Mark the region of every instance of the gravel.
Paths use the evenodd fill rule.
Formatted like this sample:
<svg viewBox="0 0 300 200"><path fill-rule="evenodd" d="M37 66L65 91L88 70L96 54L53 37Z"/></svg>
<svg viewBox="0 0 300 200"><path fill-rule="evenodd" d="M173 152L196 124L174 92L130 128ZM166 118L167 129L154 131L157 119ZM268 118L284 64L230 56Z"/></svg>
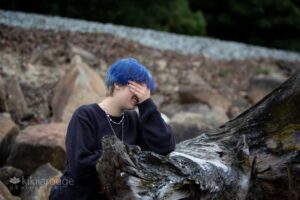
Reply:
<svg viewBox="0 0 300 200"><path fill-rule="evenodd" d="M147 46L163 50L171 50L182 54L203 55L207 57L219 60L237 60L265 58L272 58L277 60L296 61L300 61L300 53L275 49L267 48L235 42L221 40L202 37L190 36L139 28L134 28L106 23L93 22L89 21L66 18L55 16L50 16L28 13L0 10L0 24L2 24L26 28L35 28L47 30L49 29L61 31L92 32L108 33L120 37L135 41Z"/></svg>

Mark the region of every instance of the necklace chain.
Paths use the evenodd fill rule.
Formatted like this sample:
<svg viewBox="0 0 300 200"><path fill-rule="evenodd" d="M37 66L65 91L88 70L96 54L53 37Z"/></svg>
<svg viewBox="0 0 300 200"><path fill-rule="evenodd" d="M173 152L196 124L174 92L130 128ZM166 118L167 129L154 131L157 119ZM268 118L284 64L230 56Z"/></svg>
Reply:
<svg viewBox="0 0 300 200"><path fill-rule="evenodd" d="M109 119L107 118L112 131L115 136L117 137L117 136L111 124ZM121 141L123 141L123 134L124 124L122 121L122 125L121 136Z"/></svg>
<svg viewBox="0 0 300 200"><path fill-rule="evenodd" d="M122 117L120 121L118 122L116 122L112 119L111 118L109 114L107 112L106 115L109 119L109 121L113 123L118 125L122 123L124 119L124 111L122 114Z"/></svg>
<svg viewBox="0 0 300 200"><path fill-rule="evenodd" d="M115 131L112 126L111 122L118 125L122 123L121 136L121 141L123 141L123 135L124 123L123 123L125 116L124 111L122 114L122 119L118 122L113 121L110 116L107 112L106 109L103 108L103 109L106 114L107 119L111 129L113 133L116 137L118 137L115 132Z"/></svg>

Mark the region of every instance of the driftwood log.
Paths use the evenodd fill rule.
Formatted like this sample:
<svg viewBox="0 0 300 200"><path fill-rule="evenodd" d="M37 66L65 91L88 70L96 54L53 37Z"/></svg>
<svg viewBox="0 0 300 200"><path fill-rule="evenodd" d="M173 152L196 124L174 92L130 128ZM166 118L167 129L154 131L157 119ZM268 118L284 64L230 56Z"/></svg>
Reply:
<svg viewBox="0 0 300 200"><path fill-rule="evenodd" d="M300 199L300 75L300 71L292 76L285 82L255 105L238 116L215 130L204 133L197 137L178 143L175 151L166 156L162 156L152 152L140 151L131 148L112 136L105 136L102 141L103 147L103 153L96 166L102 185L102 189L110 199L128 199L132 200L141 199L145 200L164 199L170 200L185 199L277 199Z"/></svg>

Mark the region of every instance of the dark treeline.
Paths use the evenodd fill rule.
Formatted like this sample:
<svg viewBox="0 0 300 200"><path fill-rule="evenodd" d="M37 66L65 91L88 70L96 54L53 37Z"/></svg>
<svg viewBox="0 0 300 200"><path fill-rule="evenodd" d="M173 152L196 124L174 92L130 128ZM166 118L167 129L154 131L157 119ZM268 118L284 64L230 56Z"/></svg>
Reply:
<svg viewBox="0 0 300 200"><path fill-rule="evenodd" d="M140 27L192 35L206 36L229 40L241 41L246 43L291 50L300 51L300 0L249 0L245 1L231 0L214 1L210 0L153 0L149 1L127 0L58 0L2 0L0 4L1 9L15 10L68 17L118 24L129 26Z"/></svg>

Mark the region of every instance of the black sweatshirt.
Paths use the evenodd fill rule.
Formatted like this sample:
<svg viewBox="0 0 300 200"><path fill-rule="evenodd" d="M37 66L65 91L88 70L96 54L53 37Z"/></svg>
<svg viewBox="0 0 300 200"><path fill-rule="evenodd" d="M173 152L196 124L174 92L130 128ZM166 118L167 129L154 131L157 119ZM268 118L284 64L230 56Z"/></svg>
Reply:
<svg viewBox="0 0 300 200"><path fill-rule="evenodd" d="M97 161L101 155L102 151L101 142L101 138L105 135L113 133L107 119L106 114L97 103L81 105L74 113L68 125L66 140L67 166L66 170L61 178L61 185L53 188L50 195L50 199L94 199L99 198L98 194L100 189L100 182L98 178L95 166ZM124 113L124 125L123 134L124 142L130 145L136 145L140 146L142 150L152 151L164 155L169 153L175 149L175 140L170 126L166 124L156 106L151 98L150 98L139 104L138 103L139 114L133 110L126 110ZM111 123L119 139L122 139L121 132L122 128L122 124L117 124ZM121 117L110 117L115 121L119 121Z"/></svg>

